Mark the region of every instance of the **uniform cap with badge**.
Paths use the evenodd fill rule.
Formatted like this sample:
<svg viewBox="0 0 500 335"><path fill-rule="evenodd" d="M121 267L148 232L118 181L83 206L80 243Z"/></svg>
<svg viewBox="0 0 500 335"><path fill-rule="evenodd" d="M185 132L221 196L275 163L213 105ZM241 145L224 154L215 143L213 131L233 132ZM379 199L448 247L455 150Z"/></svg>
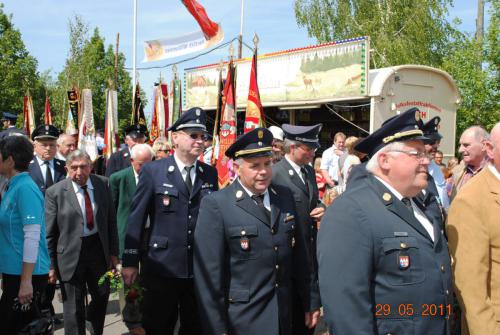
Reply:
<svg viewBox="0 0 500 335"><path fill-rule="evenodd" d="M32 140L40 140L44 139L49 140L57 140L60 134L58 128L52 125L51 125L45 124L47 125L41 125L39 126L33 131L31 136Z"/></svg>
<svg viewBox="0 0 500 335"><path fill-rule="evenodd" d="M17 115L7 112L3 112L2 116L1 121L10 121L14 123L15 123L17 119Z"/></svg>
<svg viewBox="0 0 500 335"><path fill-rule="evenodd" d="M306 145L311 148L316 149L320 148L319 138L319 134L322 128L322 124L318 124L311 126L299 126L287 124L283 124L282 127L284 132L285 138L291 140L300 142Z"/></svg>
<svg viewBox="0 0 500 335"><path fill-rule="evenodd" d="M436 116L423 125L423 128L422 128L424 136L428 138L429 139L424 142L427 143L432 143L436 141L440 141L442 139L442 135L438 132L441 119L439 116Z"/></svg>
<svg viewBox="0 0 500 335"><path fill-rule="evenodd" d="M194 107L185 112L179 117L175 123L168 128L168 131L201 131L206 132L206 113L203 109L198 107Z"/></svg>
<svg viewBox="0 0 500 335"><path fill-rule="evenodd" d="M273 135L268 129L264 128L256 128L249 132L240 136L226 151L225 154L228 157L233 159L244 158L260 157L267 156L271 156L272 152L272 147Z"/></svg>
<svg viewBox="0 0 500 335"><path fill-rule="evenodd" d="M365 138L356 145L354 149L362 153L368 154L370 157L385 146L393 142L416 140L426 141L428 138L424 136L422 129L423 125L421 118L421 114L418 108L411 108L411 109L390 118L383 123L381 127Z"/></svg>
<svg viewBox="0 0 500 335"><path fill-rule="evenodd" d="M135 124L128 126L125 130L125 134L133 139L141 138L143 137L147 137L147 128L145 125L139 124Z"/></svg>

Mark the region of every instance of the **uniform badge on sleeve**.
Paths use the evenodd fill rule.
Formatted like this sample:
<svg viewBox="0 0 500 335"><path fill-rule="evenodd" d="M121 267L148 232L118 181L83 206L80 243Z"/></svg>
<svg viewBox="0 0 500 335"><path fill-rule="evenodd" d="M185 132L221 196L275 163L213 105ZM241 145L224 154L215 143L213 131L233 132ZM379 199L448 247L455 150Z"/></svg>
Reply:
<svg viewBox="0 0 500 335"><path fill-rule="evenodd" d="M169 206L170 204L170 197L168 195L164 195L163 198L163 205L165 206Z"/></svg>
<svg viewBox="0 0 500 335"><path fill-rule="evenodd" d="M405 254L399 254L398 257L399 269L401 270L405 270L409 268L410 266L410 259L409 255Z"/></svg>

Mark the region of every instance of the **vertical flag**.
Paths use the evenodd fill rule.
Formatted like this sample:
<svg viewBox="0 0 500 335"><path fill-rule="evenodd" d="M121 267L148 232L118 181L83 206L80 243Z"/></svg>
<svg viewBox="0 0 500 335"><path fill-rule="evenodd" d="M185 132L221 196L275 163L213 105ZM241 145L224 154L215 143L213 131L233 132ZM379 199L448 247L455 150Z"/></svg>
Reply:
<svg viewBox="0 0 500 335"><path fill-rule="evenodd" d="M105 144L104 153L108 159L111 155L111 154L117 151L119 147L118 124L118 120L117 91L108 89L106 91L106 110L105 125L104 142Z"/></svg>
<svg viewBox="0 0 500 335"><path fill-rule="evenodd" d="M141 98L141 93L139 83L137 83L136 90L136 95L134 99L134 108L132 116L132 124L138 124L143 125L147 127L146 118L145 119L144 109Z"/></svg>
<svg viewBox="0 0 500 335"><path fill-rule="evenodd" d="M67 131L68 134L76 134L78 127L78 124L80 116L79 103L80 103L78 90L75 88L70 89L72 90L67 91L69 106L69 113L71 114L71 118L68 115L68 120L67 129L75 129L76 131L74 132L69 132ZM70 121L71 120L71 124L69 123Z"/></svg>
<svg viewBox="0 0 500 335"><path fill-rule="evenodd" d="M219 135L219 147L216 168L218 172L219 186L221 188L225 187L230 181L230 171L227 157L225 157L225 151L236 141L236 112L235 79L235 68L232 61L230 61L228 67L228 72L224 90L224 95L225 99L221 111L221 115Z"/></svg>
<svg viewBox="0 0 500 335"><path fill-rule="evenodd" d="M244 134L254 129L265 125L265 121L263 108L261 103L257 79L257 50L255 50L253 57L250 76L249 90L247 104L244 126Z"/></svg>
<svg viewBox="0 0 500 335"><path fill-rule="evenodd" d="M175 76L172 82L171 88L172 104L171 102L172 108L172 115L171 124L175 123L180 116L181 112L182 101L181 92L181 81Z"/></svg>
<svg viewBox="0 0 500 335"><path fill-rule="evenodd" d="M79 135L78 148L83 151L87 153L90 157L92 161L96 160L98 155L95 134L95 129L93 113L92 98L92 94L90 89L83 89L81 98L82 114L79 130Z"/></svg>
<svg viewBox="0 0 500 335"><path fill-rule="evenodd" d="M78 132L78 130L75 125L76 123L73 117L73 114L70 107L68 110L67 123L66 121L65 133L68 134L72 134L70 135L77 134Z"/></svg>
<svg viewBox="0 0 500 335"><path fill-rule="evenodd" d="M53 125L52 124L52 119L51 114L50 101L48 96L46 96L45 103L44 116L44 120L45 124Z"/></svg>
<svg viewBox="0 0 500 335"><path fill-rule="evenodd" d="M217 101L217 105L214 126L213 133L212 150L211 161L205 163L215 166L218 159L219 139L218 133L219 129L219 123L221 111L223 107L223 96L224 84L222 78L222 67L219 72Z"/></svg>
<svg viewBox="0 0 500 335"><path fill-rule="evenodd" d="M168 90L167 85L160 82L160 84L155 88L154 95L153 116L152 114L151 123L150 140L152 144L158 138L166 138L166 130L169 126L168 97Z"/></svg>
<svg viewBox="0 0 500 335"><path fill-rule="evenodd" d="M24 98L24 104L23 108L24 118L24 130L29 138L31 138L31 134L34 130L36 126L35 123L34 110L31 96L30 95L28 91L26 95Z"/></svg>

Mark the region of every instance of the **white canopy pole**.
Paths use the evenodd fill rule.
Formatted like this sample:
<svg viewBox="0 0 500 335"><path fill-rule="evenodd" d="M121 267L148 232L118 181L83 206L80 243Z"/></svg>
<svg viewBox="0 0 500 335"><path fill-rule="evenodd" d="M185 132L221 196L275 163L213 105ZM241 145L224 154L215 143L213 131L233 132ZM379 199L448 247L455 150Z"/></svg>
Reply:
<svg viewBox="0 0 500 335"><path fill-rule="evenodd" d="M242 57L242 42L243 30L244 12L244 0L241 0L241 6L240 25L240 31L238 39L239 40L238 51L238 58L241 59Z"/></svg>

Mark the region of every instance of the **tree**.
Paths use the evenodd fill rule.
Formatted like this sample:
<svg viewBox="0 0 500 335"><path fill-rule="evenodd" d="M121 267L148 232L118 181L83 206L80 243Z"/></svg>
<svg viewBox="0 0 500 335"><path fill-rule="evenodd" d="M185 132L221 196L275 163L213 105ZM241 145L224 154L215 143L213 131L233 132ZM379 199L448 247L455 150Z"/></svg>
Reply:
<svg viewBox="0 0 500 335"><path fill-rule="evenodd" d="M447 20L447 9L452 0L346 0L295 0L295 13L298 24L306 27L309 35L317 39L321 43L342 39L363 36L370 36L371 46L375 51L371 56L372 67L382 67L403 64L421 64L433 66L440 66L454 28Z"/></svg>
<svg viewBox="0 0 500 335"><path fill-rule="evenodd" d="M129 122L132 109L132 96L131 79L125 68L125 58L122 52L118 54L118 82L114 83L115 52L111 44L106 49L104 37L100 36L98 28L94 29L91 37L88 36L88 26L81 17L76 16L69 22L70 42L70 49L65 67L58 77L55 98L58 102L57 123L64 128L64 123L67 117L67 111L68 107L66 93L72 86L79 89L88 88L92 89L93 107L95 123L97 128L103 128L106 109L106 99L105 90L110 87L110 83L113 82L112 86L118 90L118 115L120 123L120 128L124 128Z"/></svg>
<svg viewBox="0 0 500 335"><path fill-rule="evenodd" d="M498 41L500 18L500 0L492 0L490 10L491 17L484 45L473 36L463 34L457 35L456 41L449 45L449 54L444 58L443 67L456 81L462 100L458 110L457 119L457 133L458 137L470 125L480 125L489 130L500 120L499 91L500 80L498 71L500 63L500 49L498 45ZM477 69L477 64L482 64L481 68Z"/></svg>
<svg viewBox="0 0 500 335"><path fill-rule="evenodd" d="M28 53L22 40L20 31L15 28L12 22L12 15L6 15L3 11L3 6L0 2L0 72L2 75L0 77L0 111L7 111L13 113L22 114L23 106L23 97L29 89L32 96L35 110L38 116L43 113L44 95L44 87L37 71L37 60Z"/></svg>

